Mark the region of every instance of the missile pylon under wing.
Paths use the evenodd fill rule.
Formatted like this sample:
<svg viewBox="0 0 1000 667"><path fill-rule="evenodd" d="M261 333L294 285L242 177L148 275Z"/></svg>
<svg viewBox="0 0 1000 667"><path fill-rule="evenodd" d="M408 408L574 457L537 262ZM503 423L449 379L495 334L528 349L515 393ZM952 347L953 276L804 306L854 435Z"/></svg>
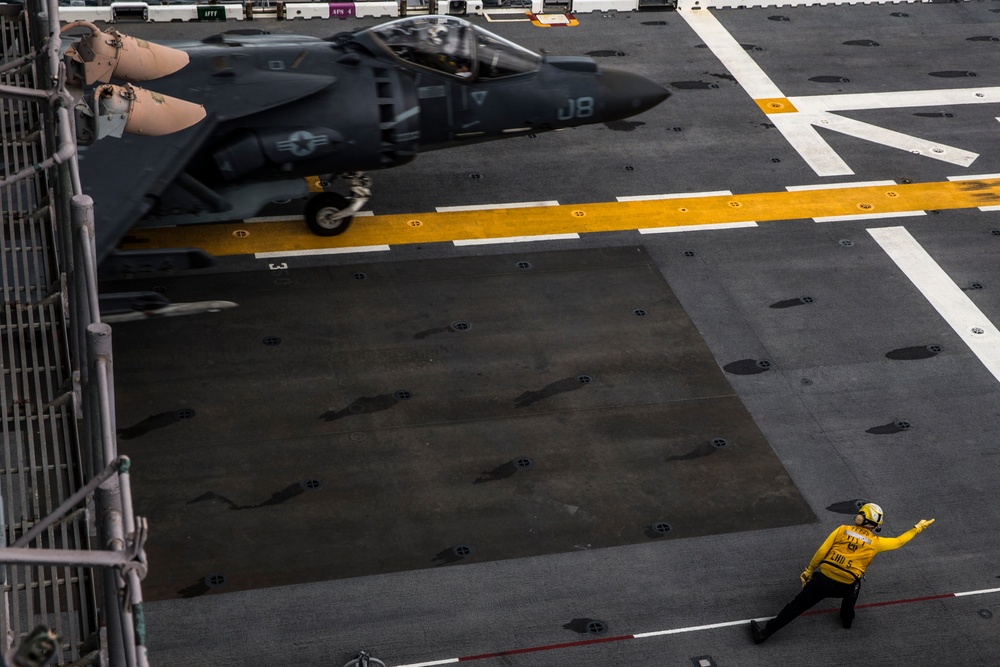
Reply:
<svg viewBox="0 0 1000 667"><path fill-rule="evenodd" d="M270 201L311 196L305 177L336 174L346 178L350 196L328 191L313 194L305 209L307 225L318 235L339 235L370 196L371 181L363 172L406 164L421 152L625 118L652 108L670 95L662 86L637 74L599 67L591 58L541 56L455 16L423 16L402 19L328 39L270 34L221 34L200 41L170 44L189 59L182 67L147 84L154 100L185 101L204 107L204 117L180 130L154 137L142 132L93 142L82 151L81 174L85 191L94 198L98 258L105 261L132 227L210 222L251 217ZM111 86L102 96L138 99L133 90Z"/></svg>

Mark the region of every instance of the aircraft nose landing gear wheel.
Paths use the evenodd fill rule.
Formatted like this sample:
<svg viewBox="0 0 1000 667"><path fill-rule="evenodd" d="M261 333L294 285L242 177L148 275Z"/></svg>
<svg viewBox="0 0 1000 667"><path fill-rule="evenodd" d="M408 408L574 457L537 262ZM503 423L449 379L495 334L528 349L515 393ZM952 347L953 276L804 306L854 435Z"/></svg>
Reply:
<svg viewBox="0 0 1000 667"><path fill-rule="evenodd" d="M349 226L354 216L371 198L371 179L362 172L348 172L340 175L347 181L351 194L349 198L336 193L325 191L314 195L307 204L304 211L306 221L309 228L314 234L321 236L334 236L343 233Z"/></svg>
<svg viewBox="0 0 1000 667"><path fill-rule="evenodd" d="M316 194L308 201L304 211L305 220L311 232L319 236L333 236L341 234L347 229L353 219L351 215L343 216L342 212L349 207L348 199L339 193L329 192L322 192Z"/></svg>

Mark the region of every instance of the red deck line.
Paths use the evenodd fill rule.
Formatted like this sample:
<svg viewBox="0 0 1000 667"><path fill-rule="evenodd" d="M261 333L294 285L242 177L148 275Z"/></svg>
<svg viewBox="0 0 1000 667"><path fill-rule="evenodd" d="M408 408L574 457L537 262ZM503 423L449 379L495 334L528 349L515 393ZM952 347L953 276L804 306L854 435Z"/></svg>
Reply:
<svg viewBox="0 0 1000 667"><path fill-rule="evenodd" d="M516 649L492 653L469 656L459 658L459 662L499 657L511 655L581 646L600 643L605 643L625 640L634 639L634 634L611 637L591 639L565 643L539 646L535 647Z"/></svg>
<svg viewBox="0 0 1000 667"><path fill-rule="evenodd" d="M904 599L856 605L855 609L871 608L910 603L927 601L939 599L951 598L957 596L953 593ZM802 616L823 614L835 612L839 612L839 608L827 609L803 612Z"/></svg>
<svg viewBox="0 0 1000 667"><path fill-rule="evenodd" d="M742 625L749 623L750 619L735 621L729 621L722 623L685 627L653 632L641 633L638 637L633 634L563 643L516 649L456 658L449 658L409 664L400 667L425 667L501 657L543 651L560 649L658 636L662 636ZM950 593L856 605L856 609L885 607L895 605L922 602L966 596L1000 593L1000 587L955 593ZM803 616L838 612L839 608L806 611Z"/></svg>

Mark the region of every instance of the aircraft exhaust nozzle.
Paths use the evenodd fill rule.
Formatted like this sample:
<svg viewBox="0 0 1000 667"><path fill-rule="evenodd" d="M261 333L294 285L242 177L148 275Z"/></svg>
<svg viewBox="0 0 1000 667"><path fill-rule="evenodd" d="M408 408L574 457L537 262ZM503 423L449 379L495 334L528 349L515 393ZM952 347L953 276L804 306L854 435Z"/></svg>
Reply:
<svg viewBox="0 0 1000 667"><path fill-rule="evenodd" d="M670 92L655 82L643 76L625 71L610 69L602 69L599 79L599 115L602 122L622 119L642 113L654 107L670 96Z"/></svg>
<svg viewBox="0 0 1000 667"><path fill-rule="evenodd" d="M130 85L121 86L106 84L95 89L94 100L96 107L96 116L107 120L108 131L99 133L98 139L109 134L120 137L122 132L139 135L158 136L173 133L191 126L203 119L207 115L204 106Z"/></svg>
<svg viewBox="0 0 1000 667"><path fill-rule="evenodd" d="M82 68L82 78L88 86L98 81L106 83L113 77L129 81L146 81L166 76L183 68L189 61L189 55L182 51L122 34L111 28L105 33L92 23L80 20L68 24L62 28L61 32L77 27L87 27L92 31L67 49L66 58L76 65L75 70Z"/></svg>

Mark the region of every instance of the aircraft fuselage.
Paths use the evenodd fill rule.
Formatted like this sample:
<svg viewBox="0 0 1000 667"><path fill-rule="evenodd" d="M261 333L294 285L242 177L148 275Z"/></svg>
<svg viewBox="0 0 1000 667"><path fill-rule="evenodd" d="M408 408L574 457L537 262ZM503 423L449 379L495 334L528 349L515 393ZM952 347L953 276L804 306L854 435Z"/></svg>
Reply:
<svg viewBox="0 0 1000 667"><path fill-rule="evenodd" d="M251 178L273 178L389 168L409 161L419 152L619 119L651 108L669 94L662 87L636 74L599 68L590 58L552 57L545 59L451 16L400 20L333 41L295 36L261 35L224 35L201 43L181 45L192 60L183 71L157 82L157 90L202 103L217 123L201 154L224 181ZM446 59L445 46L429 43L425 34L432 29L465 32L454 53L468 53L465 65ZM395 34L405 35L405 47L391 41ZM294 104L282 100L285 96L295 96Z"/></svg>

